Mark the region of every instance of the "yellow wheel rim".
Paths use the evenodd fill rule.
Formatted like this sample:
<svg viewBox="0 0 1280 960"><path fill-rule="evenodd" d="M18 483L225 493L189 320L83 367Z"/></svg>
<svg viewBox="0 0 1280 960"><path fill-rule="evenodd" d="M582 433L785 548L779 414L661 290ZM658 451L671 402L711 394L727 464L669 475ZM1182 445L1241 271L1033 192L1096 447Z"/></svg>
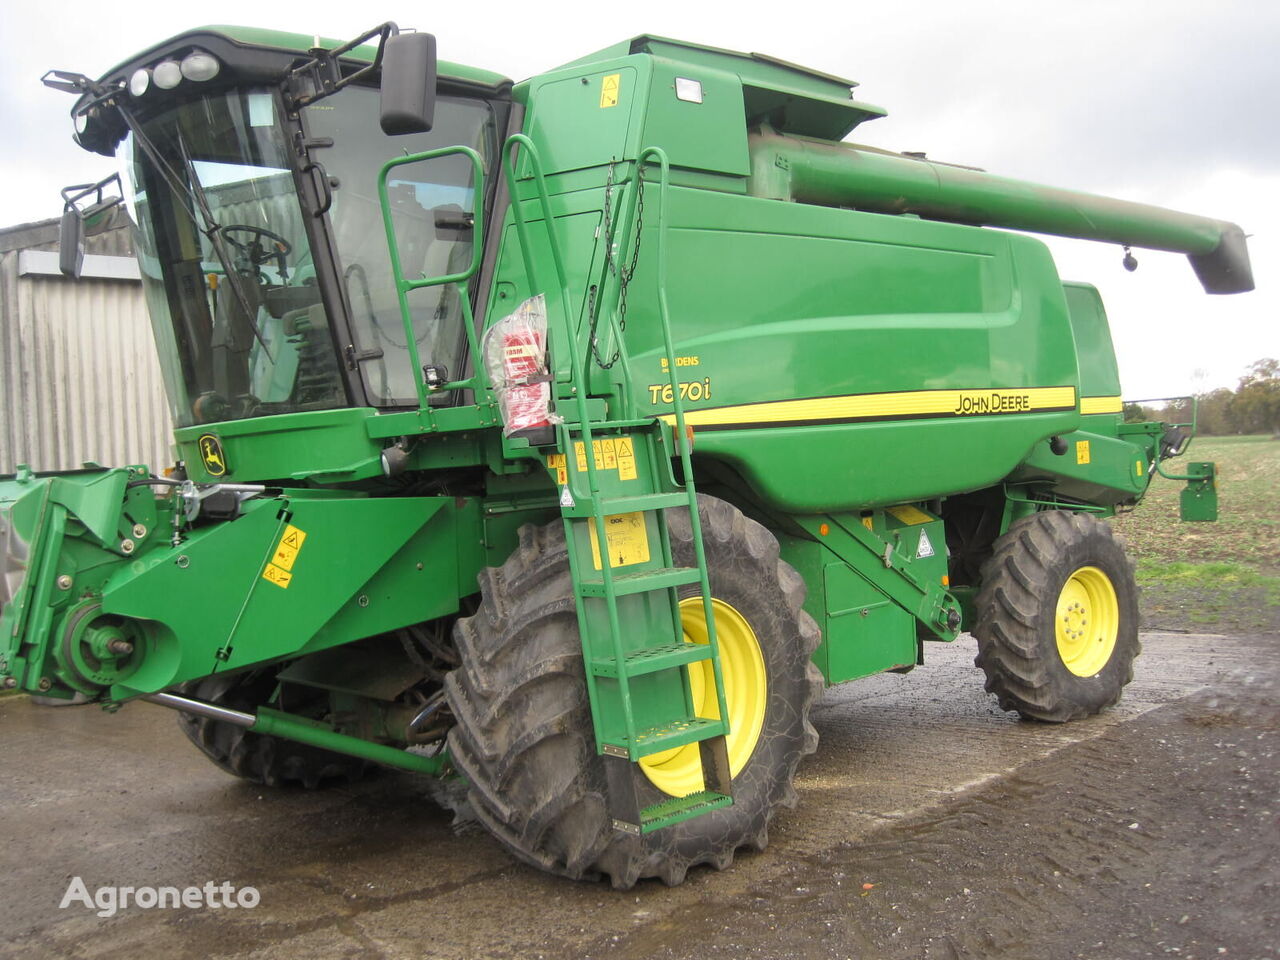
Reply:
<svg viewBox="0 0 1280 960"><path fill-rule="evenodd" d="M730 604L713 598L712 604L731 733L726 737L731 777L736 777L750 758L760 737L767 703L768 684L763 655L754 631L746 619ZM639 762L642 771L657 788L672 796L682 797L704 789L699 747L694 743L643 758ZM690 686L696 715L711 718L720 717L713 672L708 661L688 665ZM704 644L709 643L702 597L689 597L679 603L685 641Z"/></svg>
<svg viewBox="0 0 1280 960"><path fill-rule="evenodd" d="M1063 586L1057 602L1055 628L1057 648L1060 658L1069 671L1078 676L1091 677L1100 672L1109 661L1115 649L1119 625L1119 605L1114 587L1107 575L1097 567L1087 566L1076 570Z"/></svg>

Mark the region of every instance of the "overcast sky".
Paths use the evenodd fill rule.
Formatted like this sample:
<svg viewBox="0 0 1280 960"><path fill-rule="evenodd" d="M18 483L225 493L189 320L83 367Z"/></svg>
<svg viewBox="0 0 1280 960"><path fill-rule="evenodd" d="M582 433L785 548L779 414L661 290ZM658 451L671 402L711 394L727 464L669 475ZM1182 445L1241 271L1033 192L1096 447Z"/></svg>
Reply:
<svg viewBox="0 0 1280 960"><path fill-rule="evenodd" d="M1063 278L1094 282L1108 304L1126 398L1164 396L1234 384L1249 362L1280 354L1280 297L1275 290L1280 224L1280 5L1272 0L1015 0L916 0L909 4L846 1L830 7L801 1L751 14L749 5L649 0L643 3L490 2L482 5L314 0L303 5L222 0L215 5L135 2L120 4L6 1L0 9L0 33L10 41L0 64L0 113L6 148L0 158L0 227L59 214L59 187L100 178L115 169L110 161L81 151L71 140L70 96L41 87L37 79L50 67L96 76L155 42L211 20L348 38L386 19L437 34L441 58L495 70L519 80L636 34L651 33L774 56L859 81L858 97L888 109L889 116L862 126L851 139L897 150L925 150L934 158L978 165L994 173L1155 204L1238 222L1250 236L1257 292L1226 297L1205 295L1181 255L1136 251L1141 267L1125 273L1118 248L1075 241L1051 241Z"/></svg>

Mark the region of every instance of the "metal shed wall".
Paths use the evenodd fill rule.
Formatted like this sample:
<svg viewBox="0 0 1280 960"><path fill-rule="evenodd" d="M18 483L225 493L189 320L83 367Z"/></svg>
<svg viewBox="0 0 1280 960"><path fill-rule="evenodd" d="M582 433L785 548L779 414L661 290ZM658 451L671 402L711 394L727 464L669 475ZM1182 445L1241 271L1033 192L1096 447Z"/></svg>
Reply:
<svg viewBox="0 0 1280 960"><path fill-rule="evenodd" d="M170 462L171 423L140 283L132 280L79 279L18 274L22 250L57 251L57 221L48 221L0 231L0 473L13 471L20 462L39 470L73 469L90 460L108 466L145 463L157 470ZM88 254L131 257L128 231L120 225L86 241Z"/></svg>

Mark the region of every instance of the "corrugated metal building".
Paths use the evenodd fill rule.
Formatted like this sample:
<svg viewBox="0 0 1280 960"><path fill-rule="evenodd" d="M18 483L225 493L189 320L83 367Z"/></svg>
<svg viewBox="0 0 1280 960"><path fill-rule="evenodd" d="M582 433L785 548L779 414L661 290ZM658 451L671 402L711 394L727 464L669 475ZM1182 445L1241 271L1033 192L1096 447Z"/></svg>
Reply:
<svg viewBox="0 0 1280 960"><path fill-rule="evenodd" d="M75 469L87 461L113 466L145 462L157 471L172 461L169 451L171 423L129 233L120 210L109 228L87 239L83 276L78 280L65 279L58 270L58 220L49 220L0 230L0 473L12 472L19 462L38 470Z"/></svg>

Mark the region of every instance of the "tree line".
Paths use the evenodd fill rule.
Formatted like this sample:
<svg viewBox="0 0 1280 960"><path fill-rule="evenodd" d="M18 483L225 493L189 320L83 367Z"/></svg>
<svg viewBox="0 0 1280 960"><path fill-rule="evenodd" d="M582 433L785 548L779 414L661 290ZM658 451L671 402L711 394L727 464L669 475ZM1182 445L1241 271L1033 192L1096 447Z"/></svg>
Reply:
<svg viewBox="0 0 1280 960"><path fill-rule="evenodd" d="M1250 365L1235 389L1221 388L1196 395L1198 432L1204 435L1267 434L1280 435L1280 360L1265 357ZM1163 420L1167 422L1188 421L1192 418L1189 401L1174 401L1162 407L1128 403L1124 407L1125 421Z"/></svg>

